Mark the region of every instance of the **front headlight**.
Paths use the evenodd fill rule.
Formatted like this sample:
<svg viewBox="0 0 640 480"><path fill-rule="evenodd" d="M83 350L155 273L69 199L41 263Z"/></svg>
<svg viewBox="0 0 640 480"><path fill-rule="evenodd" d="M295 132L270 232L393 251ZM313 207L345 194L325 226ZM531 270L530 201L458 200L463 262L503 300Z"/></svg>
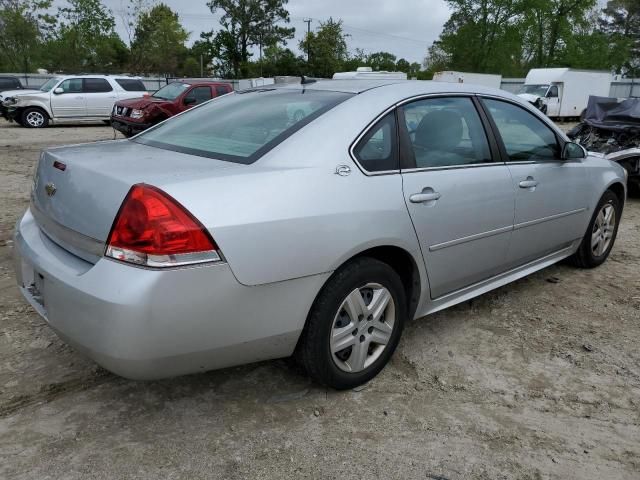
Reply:
<svg viewBox="0 0 640 480"><path fill-rule="evenodd" d="M141 118L144 116L144 112L142 110L138 109L133 109L131 112L130 117L136 119Z"/></svg>

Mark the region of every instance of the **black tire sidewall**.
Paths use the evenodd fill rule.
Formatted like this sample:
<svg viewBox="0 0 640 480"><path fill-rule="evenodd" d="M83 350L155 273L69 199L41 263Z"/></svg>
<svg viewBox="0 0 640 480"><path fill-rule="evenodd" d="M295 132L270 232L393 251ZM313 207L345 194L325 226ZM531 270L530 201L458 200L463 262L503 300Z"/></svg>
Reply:
<svg viewBox="0 0 640 480"><path fill-rule="evenodd" d="M302 346L307 370L316 381L337 389L353 388L370 380L382 370L392 355L399 342L407 313L406 297L401 279L389 265L374 259L362 258L350 263L334 274L318 296L310 313L306 329L306 340ZM388 289L394 301L396 314L394 328L389 342L379 358L364 371L356 373L343 372L335 363L330 348L330 336L335 316L344 299L356 288L362 287L369 283L377 283Z"/></svg>

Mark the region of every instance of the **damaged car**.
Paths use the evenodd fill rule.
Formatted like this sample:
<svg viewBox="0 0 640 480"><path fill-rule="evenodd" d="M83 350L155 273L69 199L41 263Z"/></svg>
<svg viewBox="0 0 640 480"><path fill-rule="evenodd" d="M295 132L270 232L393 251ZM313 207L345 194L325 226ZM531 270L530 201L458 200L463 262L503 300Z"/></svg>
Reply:
<svg viewBox="0 0 640 480"><path fill-rule="evenodd" d="M615 98L590 96L583 123L582 122L567 133L570 138L591 152L598 153L607 159L615 162L624 167L628 174L629 187L637 194L640 190L640 99L632 98L621 100Z"/></svg>
<svg viewBox="0 0 640 480"><path fill-rule="evenodd" d="M229 83L210 81L184 79L179 81L173 82L158 90L153 95L140 98L117 101L114 106L111 117L111 126L128 137L138 133L194 106L229 93L234 90Z"/></svg>
<svg viewBox="0 0 640 480"><path fill-rule="evenodd" d="M15 121L22 126L30 128L45 128L51 123L86 121L99 121L108 122L114 102L119 99L136 97L147 90L140 78L121 76L97 75L69 75L50 78L39 90L15 90L3 92L0 98L0 115L10 121Z"/></svg>

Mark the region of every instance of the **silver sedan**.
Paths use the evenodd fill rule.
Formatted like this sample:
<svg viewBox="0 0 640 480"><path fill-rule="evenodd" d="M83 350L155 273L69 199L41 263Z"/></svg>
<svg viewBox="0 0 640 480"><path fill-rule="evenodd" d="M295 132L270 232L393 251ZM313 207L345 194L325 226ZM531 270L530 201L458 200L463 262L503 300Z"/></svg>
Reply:
<svg viewBox="0 0 640 480"><path fill-rule="evenodd" d="M626 172L617 164L588 154L527 103L505 92L468 85L410 81L346 81L310 82L238 92L207 103L130 139L50 149L42 153L33 186L30 207L18 224L15 236L17 281L25 297L62 338L106 368L125 377L147 380L294 355L314 380L336 388L349 388L372 379L387 363L399 341L404 322L449 307L570 257L576 266L589 269L603 263L613 247L626 195Z"/></svg>

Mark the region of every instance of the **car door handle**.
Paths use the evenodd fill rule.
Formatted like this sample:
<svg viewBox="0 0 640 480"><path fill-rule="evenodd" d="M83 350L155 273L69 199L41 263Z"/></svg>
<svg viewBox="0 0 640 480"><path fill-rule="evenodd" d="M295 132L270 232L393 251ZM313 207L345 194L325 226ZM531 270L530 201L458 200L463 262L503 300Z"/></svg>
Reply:
<svg viewBox="0 0 640 480"><path fill-rule="evenodd" d="M423 203L431 201L435 201L439 199L442 195L438 192L434 192L430 193L420 193L412 194L409 198L410 202L415 203Z"/></svg>
<svg viewBox="0 0 640 480"><path fill-rule="evenodd" d="M524 189L529 188L533 188L537 186L538 182L532 178L530 177L525 180L519 183L519 187Z"/></svg>

